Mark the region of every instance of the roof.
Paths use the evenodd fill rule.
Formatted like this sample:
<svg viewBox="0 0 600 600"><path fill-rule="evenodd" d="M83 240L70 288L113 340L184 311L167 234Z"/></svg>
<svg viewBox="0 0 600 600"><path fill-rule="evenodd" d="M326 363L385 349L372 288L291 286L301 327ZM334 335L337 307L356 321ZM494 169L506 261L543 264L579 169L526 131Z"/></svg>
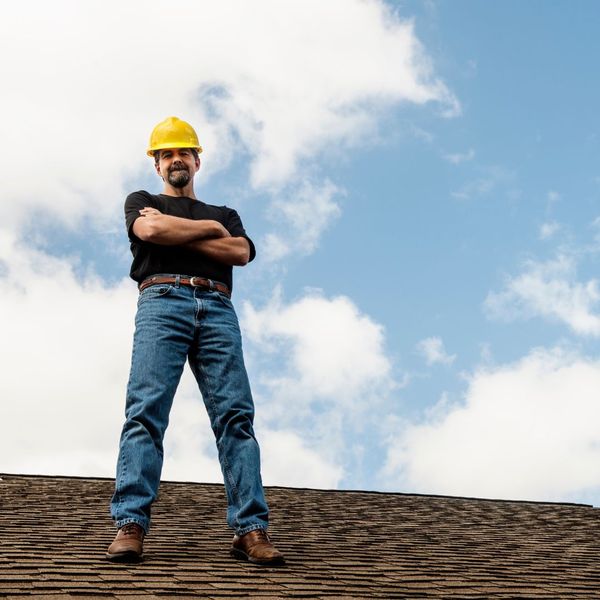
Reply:
<svg viewBox="0 0 600 600"><path fill-rule="evenodd" d="M102 598L128 600L140 598L446 598L600 598L600 510L587 505L506 501L390 493L266 487L271 513L270 533L288 561L286 567L258 567L229 558L228 550L232 535L225 525L225 496L223 487L215 484L163 482L153 513L153 527L145 543L145 561L138 565L119 565L104 561L104 553L115 532L107 510L114 480L107 479L11 475L0 475L0 597L22 599L32 595L49 600L56 598Z"/></svg>

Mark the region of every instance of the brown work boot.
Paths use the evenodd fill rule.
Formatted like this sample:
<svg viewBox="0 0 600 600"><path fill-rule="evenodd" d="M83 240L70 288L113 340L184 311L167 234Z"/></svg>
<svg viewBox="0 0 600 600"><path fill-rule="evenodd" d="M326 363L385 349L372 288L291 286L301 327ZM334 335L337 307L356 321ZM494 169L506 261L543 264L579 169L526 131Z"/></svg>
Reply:
<svg viewBox="0 0 600 600"><path fill-rule="evenodd" d="M114 540L107 550L106 557L108 560L116 562L139 562L142 558L143 549L144 529L136 523L128 523L119 529Z"/></svg>
<svg viewBox="0 0 600 600"><path fill-rule="evenodd" d="M268 535L264 529L256 529L242 536L235 536L233 540L231 551L231 555L237 558L249 561L259 565L279 565L284 564L284 557L272 544Z"/></svg>

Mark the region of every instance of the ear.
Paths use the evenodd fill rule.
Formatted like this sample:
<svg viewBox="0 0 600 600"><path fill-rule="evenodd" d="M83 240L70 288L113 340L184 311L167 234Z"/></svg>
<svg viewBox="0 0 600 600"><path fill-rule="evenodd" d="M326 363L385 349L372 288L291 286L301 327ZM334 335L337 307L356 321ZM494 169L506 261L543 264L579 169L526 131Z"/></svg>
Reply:
<svg viewBox="0 0 600 600"><path fill-rule="evenodd" d="M155 162L154 166L157 173L161 178L164 182L164 178L162 175L160 168L160 164L159 162Z"/></svg>
<svg viewBox="0 0 600 600"><path fill-rule="evenodd" d="M195 172L198 172L199 168L200 170L201 162L199 157L198 157L196 158L195 159Z"/></svg>

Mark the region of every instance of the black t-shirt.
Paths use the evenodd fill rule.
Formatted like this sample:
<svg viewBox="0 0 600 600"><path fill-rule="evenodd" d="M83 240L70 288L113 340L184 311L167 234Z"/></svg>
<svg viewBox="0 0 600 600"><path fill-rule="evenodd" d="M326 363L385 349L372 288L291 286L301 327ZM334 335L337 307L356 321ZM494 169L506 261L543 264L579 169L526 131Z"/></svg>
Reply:
<svg viewBox="0 0 600 600"><path fill-rule="evenodd" d="M131 278L139 282L154 274L178 274L203 277L224 283L232 290L232 267L216 261L200 253L178 246L160 245L142 241L133 234L133 223L140 215L139 211L146 206L158 209L161 213L184 218L197 220L208 219L220 222L233 237L245 237L250 245L250 261L255 258L255 248L251 239L247 236L240 218L236 211L225 206L215 206L187 197L175 197L162 194L154 195L144 191L130 193L125 202L125 218L133 260L130 272Z"/></svg>

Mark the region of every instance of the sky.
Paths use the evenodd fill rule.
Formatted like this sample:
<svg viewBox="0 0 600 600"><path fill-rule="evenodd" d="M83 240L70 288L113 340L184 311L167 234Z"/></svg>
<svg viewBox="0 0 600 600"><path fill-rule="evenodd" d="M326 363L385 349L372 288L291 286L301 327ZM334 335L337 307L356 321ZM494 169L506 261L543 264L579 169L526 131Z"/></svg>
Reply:
<svg viewBox="0 0 600 600"><path fill-rule="evenodd" d="M234 301L243 331L246 362L254 393L264 484L600 504L600 284L596 267L600 253L600 82L597 75L599 4L590 0L477 2L464 0L342 0L181 2L174 8L152 1L25 1L6 6L0 28L3 199L0 203L0 472L113 477L123 417L137 290L128 275L131 258L123 218L123 199L133 190L162 191L145 149L153 126L172 114L193 123L204 149L195 191L203 202L236 208L257 248L257 260L235 271ZM179 387L165 441L164 480L222 481L212 434L195 381L186 370Z"/></svg>

